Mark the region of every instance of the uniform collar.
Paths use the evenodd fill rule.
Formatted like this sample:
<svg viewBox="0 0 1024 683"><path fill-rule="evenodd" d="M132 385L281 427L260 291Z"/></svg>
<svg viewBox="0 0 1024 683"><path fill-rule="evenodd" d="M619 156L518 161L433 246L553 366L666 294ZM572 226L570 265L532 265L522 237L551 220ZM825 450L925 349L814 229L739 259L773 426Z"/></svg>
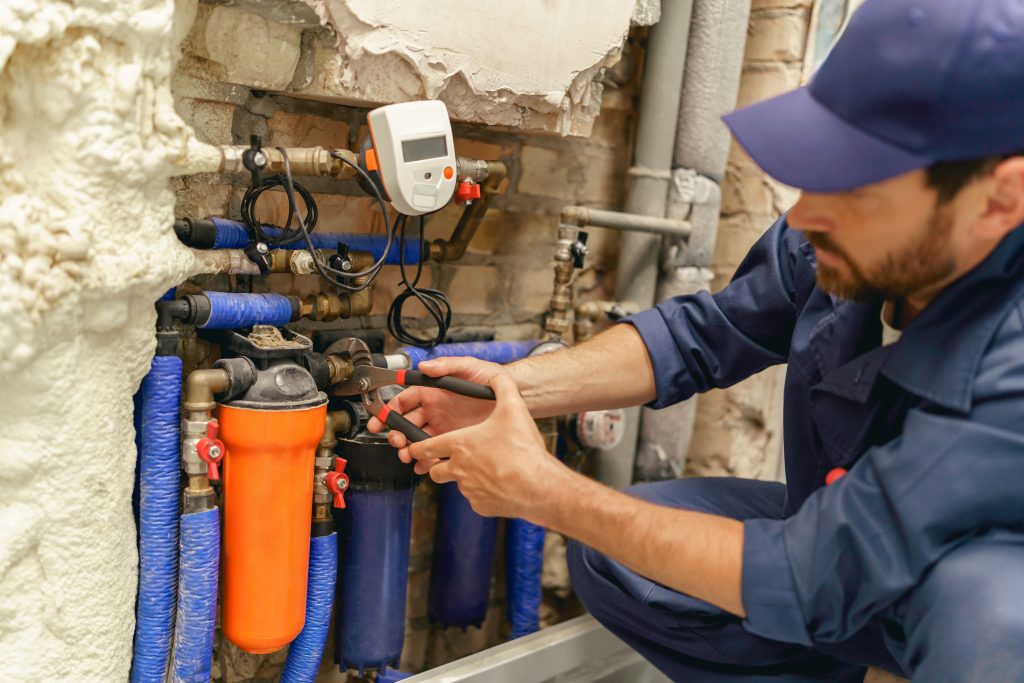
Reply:
<svg viewBox="0 0 1024 683"><path fill-rule="evenodd" d="M1008 291L1019 283L1024 269L1024 229L1018 227L977 267L944 289L904 330L900 341L892 346L879 371L888 378L908 391L951 410L965 413L970 410L975 376L982 356L997 328L1015 299Z"/></svg>

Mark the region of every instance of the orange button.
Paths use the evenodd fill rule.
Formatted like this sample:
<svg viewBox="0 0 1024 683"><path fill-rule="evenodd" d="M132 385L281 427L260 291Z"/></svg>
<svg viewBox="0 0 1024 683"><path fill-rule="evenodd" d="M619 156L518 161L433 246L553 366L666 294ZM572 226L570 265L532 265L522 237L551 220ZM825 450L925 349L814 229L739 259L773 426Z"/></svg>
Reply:
<svg viewBox="0 0 1024 683"><path fill-rule="evenodd" d="M378 161L375 149L371 148L365 151L364 155L364 159L367 171L372 172L378 170Z"/></svg>
<svg viewBox="0 0 1024 683"><path fill-rule="evenodd" d="M443 172L444 178L449 180L453 177L454 173L454 169L451 167L446 167Z"/></svg>

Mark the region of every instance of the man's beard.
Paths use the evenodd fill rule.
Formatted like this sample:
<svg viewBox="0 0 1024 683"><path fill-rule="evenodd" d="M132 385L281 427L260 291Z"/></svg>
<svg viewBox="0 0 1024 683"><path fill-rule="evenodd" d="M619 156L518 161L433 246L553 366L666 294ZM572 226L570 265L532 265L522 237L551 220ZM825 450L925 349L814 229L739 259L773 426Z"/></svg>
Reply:
<svg viewBox="0 0 1024 683"><path fill-rule="evenodd" d="M950 240L953 224L951 213L939 206L928 220L929 227L921 237L898 251L890 252L881 264L867 271L857 266L852 259L825 235L818 233L807 233L807 238L814 247L822 249L844 260L849 270L845 275L835 268L818 263L817 282L822 289L841 298L861 302L904 299L949 277L955 270L955 261L950 249Z"/></svg>

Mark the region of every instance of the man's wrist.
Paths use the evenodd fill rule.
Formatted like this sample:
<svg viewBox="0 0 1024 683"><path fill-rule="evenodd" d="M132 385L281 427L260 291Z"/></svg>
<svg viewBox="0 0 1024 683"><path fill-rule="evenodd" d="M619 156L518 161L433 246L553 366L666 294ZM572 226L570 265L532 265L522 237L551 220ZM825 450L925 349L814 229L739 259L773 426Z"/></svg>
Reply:
<svg viewBox="0 0 1024 683"><path fill-rule="evenodd" d="M566 514L567 509L577 497L574 492L588 479L567 467L545 451L547 464L531 474L534 485L530 487L530 493L522 517L539 526L559 530L562 524L562 516Z"/></svg>

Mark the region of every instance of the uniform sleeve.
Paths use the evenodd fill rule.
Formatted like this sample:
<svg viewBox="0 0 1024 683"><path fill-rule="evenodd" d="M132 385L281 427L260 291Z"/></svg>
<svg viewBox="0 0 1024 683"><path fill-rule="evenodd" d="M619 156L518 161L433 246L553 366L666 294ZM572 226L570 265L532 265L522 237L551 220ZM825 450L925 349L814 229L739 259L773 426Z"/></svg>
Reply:
<svg viewBox="0 0 1024 683"><path fill-rule="evenodd" d="M796 514L785 520L748 520L745 524L742 593L748 631L768 638L794 643L837 642L849 637L920 581L930 567L957 546L992 529L1024 527L1021 493L1024 476L1024 422L1019 418L1024 399L1024 327L1019 309L1012 312L986 352L974 381L972 407L967 415L924 405L909 412L900 438L868 451L841 480L812 494Z"/></svg>
<svg viewBox="0 0 1024 683"><path fill-rule="evenodd" d="M649 405L659 408L681 401L696 393L731 385L769 366L786 361L800 303L814 285L813 266L799 250L805 240L799 232L790 230L784 216L770 228L751 249L728 286L714 296L706 292L674 297L625 320L637 329L647 347L654 369L658 397Z"/></svg>

